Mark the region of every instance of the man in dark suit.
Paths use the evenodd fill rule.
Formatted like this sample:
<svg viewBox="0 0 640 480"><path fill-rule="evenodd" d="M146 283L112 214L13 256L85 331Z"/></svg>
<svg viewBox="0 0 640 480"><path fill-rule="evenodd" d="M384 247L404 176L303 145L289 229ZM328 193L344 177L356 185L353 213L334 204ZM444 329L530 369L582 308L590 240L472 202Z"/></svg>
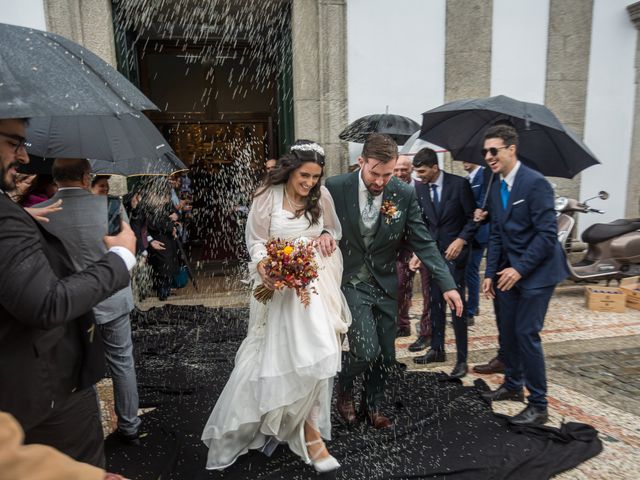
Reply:
<svg viewBox="0 0 640 480"><path fill-rule="evenodd" d="M61 158L54 161L52 171L54 181L58 187L57 193L49 200L36 206L46 207L62 199L64 207L62 211L49 216L49 221L43 225L45 229L60 239L69 253L76 269L81 271L100 259L107 251L102 239L108 232L108 219L107 195L90 193L91 179L91 166L87 159L65 159ZM92 308L96 324L100 332L107 362L112 376L115 410L118 421L117 437L127 443L139 444L138 433L141 421L137 414L139 405L129 313L134 307L132 291L129 285Z"/></svg>
<svg viewBox="0 0 640 480"><path fill-rule="evenodd" d="M397 302L396 256L402 240L406 239L410 248L430 270L434 283L438 283L448 304L462 314L463 304L450 273L425 227L416 198L415 189L392 176L397 157L397 144L389 135L373 134L368 137L358 161L361 167L359 171L327 179L326 186L332 195L343 231L339 245L344 258L342 289L349 305L353 319L348 335L350 349L339 376L337 388L337 410L349 425L357 422L352 392L355 377L363 373L365 390L362 407L374 428L387 428L393 423L379 411L384 395L384 387L389 371L395 364L395 346ZM320 242L332 241L329 234L322 234Z"/></svg>
<svg viewBox="0 0 640 480"><path fill-rule="evenodd" d="M422 210L423 218L432 237L436 240L439 251L445 259L450 272L454 279L461 297L465 295L465 274L470 252L470 246L478 227L473 218L475 202L469 182L463 178L440 170L436 153L431 148L423 148L414 157L413 163L416 174L421 181L416 186L417 197ZM445 338L446 306L441 299L441 290L435 285L431 287L430 314L433 325L431 347L424 355L414 358L414 363L425 364L433 362L443 362L445 358L444 342ZM467 362L468 343L466 318L462 314L453 312L452 319L456 342L457 355L456 364L450 375L455 378L463 378L468 371ZM418 267L417 258L412 261L412 268Z"/></svg>
<svg viewBox="0 0 640 480"><path fill-rule="evenodd" d="M504 384L496 390L483 395L489 401L513 400L524 401L523 385L529 390L528 407L510 419L511 423L520 425L543 424L548 419L546 394L547 390L544 357L540 336L549 302L556 285L568 276L564 254L558 241L552 186L541 174L521 164L517 157L518 137L515 128L504 125L490 127L484 138L483 156L494 174L499 174L499 181L494 181L490 194L491 229L483 290L488 297L496 298L500 316L499 327L506 363Z"/></svg>
<svg viewBox="0 0 640 480"><path fill-rule="evenodd" d="M97 262L77 274L66 250L60 241L41 227L24 209L10 200L4 192L14 187L17 165L29 161L24 147L26 126L25 119L0 119L0 320L0 409L13 414L25 431L25 443L40 443L52 446L75 459L98 466L104 466L103 438L97 399L93 385L104 373L103 356L99 336L93 325L92 307L129 283L128 269L134 265L135 236L125 223L121 234L105 239L109 251Z"/></svg>

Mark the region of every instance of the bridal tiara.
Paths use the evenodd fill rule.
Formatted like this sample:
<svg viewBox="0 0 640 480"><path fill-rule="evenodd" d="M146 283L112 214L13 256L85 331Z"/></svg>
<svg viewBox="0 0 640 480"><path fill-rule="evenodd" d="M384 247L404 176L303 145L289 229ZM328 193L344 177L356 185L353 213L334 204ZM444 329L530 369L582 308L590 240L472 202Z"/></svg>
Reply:
<svg viewBox="0 0 640 480"><path fill-rule="evenodd" d="M310 152L314 152L324 157L325 153L324 149L316 143L311 143L307 144L300 144L291 146L290 149L291 152L298 151Z"/></svg>

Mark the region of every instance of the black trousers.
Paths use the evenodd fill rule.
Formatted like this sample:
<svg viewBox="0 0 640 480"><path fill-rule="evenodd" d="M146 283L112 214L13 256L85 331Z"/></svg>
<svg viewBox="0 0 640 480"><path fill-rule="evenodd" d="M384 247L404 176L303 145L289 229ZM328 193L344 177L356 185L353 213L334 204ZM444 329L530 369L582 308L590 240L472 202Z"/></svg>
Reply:
<svg viewBox="0 0 640 480"><path fill-rule="evenodd" d="M45 420L38 425L25 432L25 444L43 444L53 447L76 460L90 464L100 468L105 468L106 464L103 435L97 396L94 388L92 387L73 393L67 398L56 403Z"/></svg>
<svg viewBox="0 0 640 480"><path fill-rule="evenodd" d="M431 348L435 350L440 350L444 351L445 345L446 310L448 307L442 296L442 291L436 281L432 281L430 292L430 314L433 326L431 341ZM466 320L466 301L462 317L458 316L452 311L452 320L455 337L457 353L457 362L467 362L468 350L468 328ZM466 285L465 274L466 263L445 260L457 286L457 290L464 302L465 295L464 294ZM465 249L462 253L467 253Z"/></svg>

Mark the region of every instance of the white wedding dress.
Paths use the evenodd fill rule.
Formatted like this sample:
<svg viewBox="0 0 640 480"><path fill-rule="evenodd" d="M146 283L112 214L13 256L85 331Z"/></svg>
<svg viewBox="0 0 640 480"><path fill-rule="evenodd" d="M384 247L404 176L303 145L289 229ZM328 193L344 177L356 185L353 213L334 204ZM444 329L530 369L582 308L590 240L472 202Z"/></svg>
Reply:
<svg viewBox="0 0 640 480"><path fill-rule="evenodd" d="M340 369L341 361L340 335L346 332L351 320L349 309L340 287L343 264L341 250L337 249L330 257L322 257L318 251L315 256L319 266L319 277L312 283L318 294L311 294L311 304L305 308L292 288L275 291L272 299L265 305L251 296L248 332L236 355L234 369L204 428L202 439L209 449L206 467L210 469L224 469L250 449L260 449L269 441L286 442L291 450L310 464L304 438L304 424L307 420L320 432L323 438L330 439L330 410L333 378ZM254 199L246 226L246 240L251 259L252 288L259 282L256 265L266 254L265 244L270 238L311 240L327 229L337 241L341 236L341 229L330 194L326 188L321 187L322 216L318 225L310 225L307 217L293 218L293 214L283 209L283 185L276 185Z"/></svg>

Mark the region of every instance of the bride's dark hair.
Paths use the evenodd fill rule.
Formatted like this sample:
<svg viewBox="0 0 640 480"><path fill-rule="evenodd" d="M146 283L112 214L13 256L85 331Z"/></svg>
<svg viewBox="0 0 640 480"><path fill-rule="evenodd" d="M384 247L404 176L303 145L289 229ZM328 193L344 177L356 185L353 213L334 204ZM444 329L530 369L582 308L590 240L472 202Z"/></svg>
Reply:
<svg viewBox="0 0 640 480"><path fill-rule="evenodd" d="M290 147L290 153L285 154L278 159L276 168L269 172L262 187L256 192L255 196L259 196L269 189L269 187L287 183L292 172L301 167L303 163L312 162L317 164L322 168L321 179L324 172L325 158L323 149L315 142L304 139L299 139ZM303 207L295 212L296 218L304 215L309 221L311 226L319 223L321 212L321 208L319 203L321 183L320 179L305 198Z"/></svg>

